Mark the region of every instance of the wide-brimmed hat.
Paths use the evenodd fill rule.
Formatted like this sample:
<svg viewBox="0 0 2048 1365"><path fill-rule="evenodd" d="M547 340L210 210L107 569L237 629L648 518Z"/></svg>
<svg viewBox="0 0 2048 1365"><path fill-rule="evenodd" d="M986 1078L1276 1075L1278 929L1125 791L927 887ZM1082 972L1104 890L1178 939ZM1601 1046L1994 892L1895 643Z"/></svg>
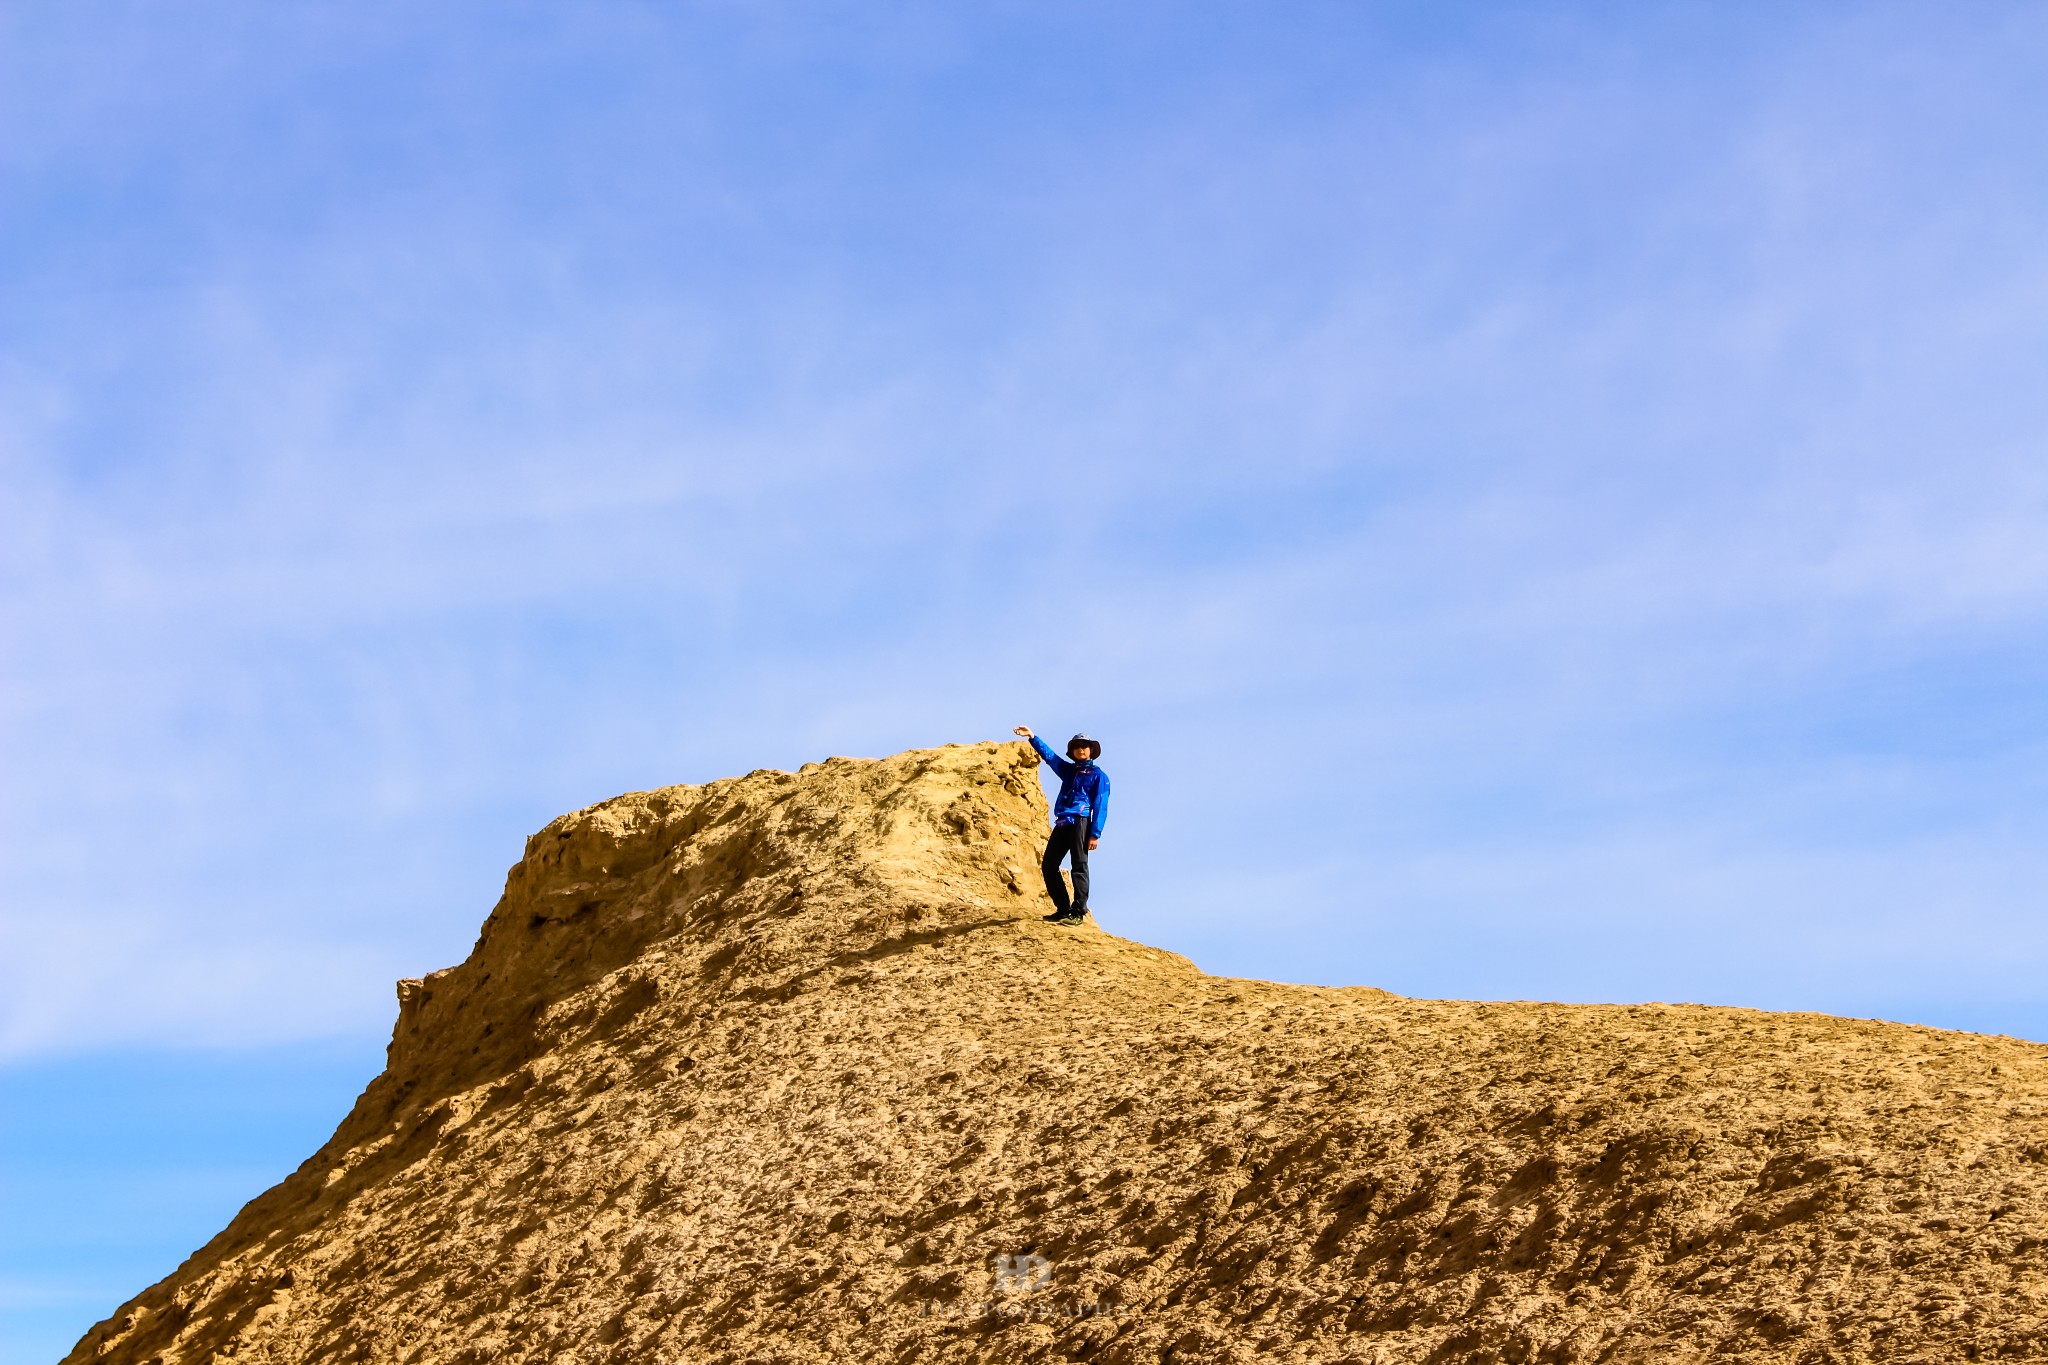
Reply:
<svg viewBox="0 0 2048 1365"><path fill-rule="evenodd" d="M1091 751L1090 757L1092 761L1100 757L1102 746L1099 741L1085 734L1076 734L1067 742L1066 751L1070 754L1077 745L1087 745Z"/></svg>

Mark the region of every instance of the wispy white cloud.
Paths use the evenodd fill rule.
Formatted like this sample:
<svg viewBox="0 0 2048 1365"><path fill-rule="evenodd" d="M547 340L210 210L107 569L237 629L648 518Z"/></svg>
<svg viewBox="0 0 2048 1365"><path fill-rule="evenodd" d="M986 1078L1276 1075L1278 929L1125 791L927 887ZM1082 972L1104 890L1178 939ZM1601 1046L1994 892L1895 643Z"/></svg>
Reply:
<svg viewBox="0 0 2048 1365"><path fill-rule="evenodd" d="M0 1059L119 1045L247 1046L382 1031L395 1011L390 986L404 957L387 949L287 932L225 935L204 918L204 906L187 893L174 916L160 903L135 912L94 905L63 919L10 916L9 949L0 972ZM60 910L84 897L54 897Z"/></svg>

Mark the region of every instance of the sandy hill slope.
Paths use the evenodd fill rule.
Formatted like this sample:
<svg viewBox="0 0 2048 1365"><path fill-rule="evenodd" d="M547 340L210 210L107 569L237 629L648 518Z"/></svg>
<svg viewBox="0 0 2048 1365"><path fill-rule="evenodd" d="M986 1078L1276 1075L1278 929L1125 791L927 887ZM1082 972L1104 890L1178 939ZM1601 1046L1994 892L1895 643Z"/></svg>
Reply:
<svg viewBox="0 0 2048 1365"><path fill-rule="evenodd" d="M389 1062L327 1145L184 1264L83 1338L70 1360L471 1362L1099 1361L1614 1362L2048 1360L2048 1047L1883 1023L1688 1006L1605 1007L1447 1002L1204 976L1183 959L1097 930L1048 927L1034 863L1046 808L1023 745L925 750L625 796L561 818L531 838L466 963L402 986Z"/></svg>

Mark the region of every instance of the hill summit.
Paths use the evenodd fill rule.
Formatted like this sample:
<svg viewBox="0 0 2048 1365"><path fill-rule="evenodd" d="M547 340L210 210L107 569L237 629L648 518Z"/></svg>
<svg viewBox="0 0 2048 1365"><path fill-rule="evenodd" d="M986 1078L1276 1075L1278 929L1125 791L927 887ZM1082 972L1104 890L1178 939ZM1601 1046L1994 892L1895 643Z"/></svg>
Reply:
<svg viewBox="0 0 2048 1365"><path fill-rule="evenodd" d="M842 1361L1413 1362L1947 1361L2048 1358L2048 1047L1876 1022L1705 1007L1446 1002L1206 976L1182 958L1098 931L1049 927L1034 865L1047 814L1029 751L986 743L819 764L619 797L556 820L531 838L464 964L404 983L388 1063L326 1145L180 1267L85 1336L72 1362L838 1362Z"/></svg>

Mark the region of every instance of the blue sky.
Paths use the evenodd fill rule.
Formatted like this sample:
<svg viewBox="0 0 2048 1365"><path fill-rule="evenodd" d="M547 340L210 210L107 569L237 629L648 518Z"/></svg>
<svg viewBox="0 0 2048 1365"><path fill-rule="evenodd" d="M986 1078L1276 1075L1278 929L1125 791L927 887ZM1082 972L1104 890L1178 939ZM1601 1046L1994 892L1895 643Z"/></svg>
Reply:
<svg viewBox="0 0 2048 1365"><path fill-rule="evenodd" d="M1222 971L1464 997L1704 1001L1888 1017L2048 1039L2048 733L2048 149L2039 137L2048 16L2040 7L1616 5L0 4L0 612L4 913L0 1079L10 1093L0 1359L46 1359L306 1154L377 1066L396 979L459 961L527 833L558 813L627 789L1037 728L1102 734L1119 804L1096 870L1103 923ZM122 1219L94 1190L154 1189L161 1216Z"/></svg>

